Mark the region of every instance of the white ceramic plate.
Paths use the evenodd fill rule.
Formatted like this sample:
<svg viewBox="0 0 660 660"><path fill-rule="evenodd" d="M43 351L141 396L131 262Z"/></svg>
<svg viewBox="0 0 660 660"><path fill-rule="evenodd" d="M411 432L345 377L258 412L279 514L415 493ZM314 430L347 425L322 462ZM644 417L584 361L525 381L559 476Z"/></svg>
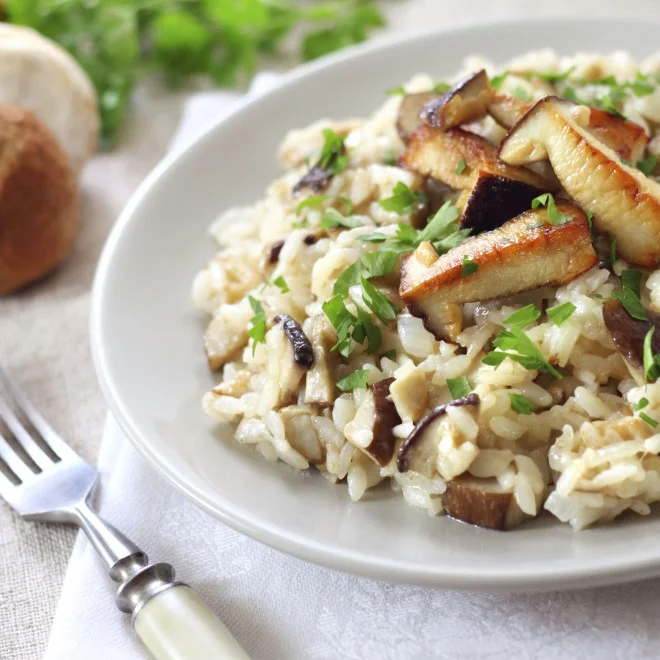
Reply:
<svg viewBox="0 0 660 660"><path fill-rule="evenodd" d="M276 149L285 131L323 117L341 118L369 113L383 101L385 91L423 70L440 79L458 70L464 56L477 51L500 63L529 49L550 46L567 55L578 50L608 51L622 48L641 58L657 47L657 23L585 20L532 22L470 27L357 48L295 71L280 88L243 106L211 128L184 152L165 160L144 182L118 221L103 252L94 287L91 329L94 357L101 385L111 408L130 440L156 470L203 508L226 523L278 549L327 566L387 580L482 590L554 589L606 583L649 576L660 572L660 520L657 516L633 518L577 534L548 516L508 533L487 531L415 510L387 488L378 489L359 503L350 502L344 485L334 486L317 474L299 474L281 464L271 465L231 441L231 429L215 426L201 411L201 396L213 384L201 347L204 322L191 307L190 290L193 276L215 251L206 229L222 209L258 200L267 184L279 174Z"/></svg>

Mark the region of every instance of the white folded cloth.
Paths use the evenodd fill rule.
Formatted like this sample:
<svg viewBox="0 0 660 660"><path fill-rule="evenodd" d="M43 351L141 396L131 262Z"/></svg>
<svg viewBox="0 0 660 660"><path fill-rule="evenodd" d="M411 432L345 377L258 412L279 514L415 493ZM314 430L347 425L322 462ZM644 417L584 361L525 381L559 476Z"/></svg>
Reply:
<svg viewBox="0 0 660 660"><path fill-rule="evenodd" d="M201 511L148 467L122 434L114 419L108 416L98 466L102 479L100 512L142 547L152 560L168 561L175 566L178 578L190 584L218 614L255 660L324 658L331 660L487 658L491 660L519 658L564 658L635 659L660 657L660 580L608 588L550 594L517 595L477 594L388 584L329 570L282 554L248 538ZM126 617L114 605L114 586L82 532L76 543L67 572L45 660L138 659L146 657ZM237 97L233 94L212 92L191 97L171 148L178 149L195 136L210 118L228 110ZM262 75L254 82L253 94L274 85L276 76Z"/></svg>

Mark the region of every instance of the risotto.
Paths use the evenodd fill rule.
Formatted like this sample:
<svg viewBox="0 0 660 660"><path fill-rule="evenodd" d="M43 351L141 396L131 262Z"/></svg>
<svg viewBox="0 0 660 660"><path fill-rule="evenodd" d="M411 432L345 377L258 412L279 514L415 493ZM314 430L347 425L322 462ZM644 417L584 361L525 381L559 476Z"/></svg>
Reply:
<svg viewBox="0 0 660 660"><path fill-rule="evenodd" d="M226 211L210 230L221 249L193 282L194 305L211 317L203 340L210 368L221 373L220 382L203 398L204 411L216 420L235 425L235 439L270 461L281 461L299 470L314 467L335 484L345 483L353 501L384 480L412 506L492 529L509 529L545 510L577 529L612 520L626 510L645 515L660 497L660 362L660 242L660 86L660 56L637 63L624 53L560 58L548 50L525 55L500 68L476 56L450 81L419 74L401 87L387 91L383 105L368 119L322 120L286 135L279 154L286 171L253 206Z"/></svg>

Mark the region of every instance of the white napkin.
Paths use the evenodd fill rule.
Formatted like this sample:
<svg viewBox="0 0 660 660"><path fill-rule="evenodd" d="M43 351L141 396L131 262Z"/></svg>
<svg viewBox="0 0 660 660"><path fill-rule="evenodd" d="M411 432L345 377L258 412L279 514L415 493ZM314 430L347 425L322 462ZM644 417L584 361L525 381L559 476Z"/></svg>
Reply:
<svg viewBox="0 0 660 660"><path fill-rule="evenodd" d="M535 595L485 595L392 585L325 569L279 553L235 531L200 510L164 482L140 458L109 415L98 464L103 479L99 511L146 550L151 559L172 562L180 579L191 585L220 616L254 659L314 658L367 660L373 659L488 658L492 660L518 658L653 658L660 658L660 580L602 589ZM114 606L114 586L82 532L76 543L66 576L45 660L138 659L146 657L126 617ZM191 98L171 147L176 150L196 135L209 118L227 110L237 96L223 93L207 93ZM272 85L276 78L271 75L257 78L254 94Z"/></svg>

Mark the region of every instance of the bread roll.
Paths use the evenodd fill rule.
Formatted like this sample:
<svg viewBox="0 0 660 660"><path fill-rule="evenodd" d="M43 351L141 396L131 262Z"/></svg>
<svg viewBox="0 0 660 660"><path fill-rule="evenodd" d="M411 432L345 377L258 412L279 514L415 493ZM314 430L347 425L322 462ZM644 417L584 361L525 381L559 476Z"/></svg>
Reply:
<svg viewBox="0 0 660 660"><path fill-rule="evenodd" d="M7 294L45 275L58 265L71 249L78 227L79 203L75 174L68 157L53 134L32 112L11 105L0 105L0 294Z"/></svg>

